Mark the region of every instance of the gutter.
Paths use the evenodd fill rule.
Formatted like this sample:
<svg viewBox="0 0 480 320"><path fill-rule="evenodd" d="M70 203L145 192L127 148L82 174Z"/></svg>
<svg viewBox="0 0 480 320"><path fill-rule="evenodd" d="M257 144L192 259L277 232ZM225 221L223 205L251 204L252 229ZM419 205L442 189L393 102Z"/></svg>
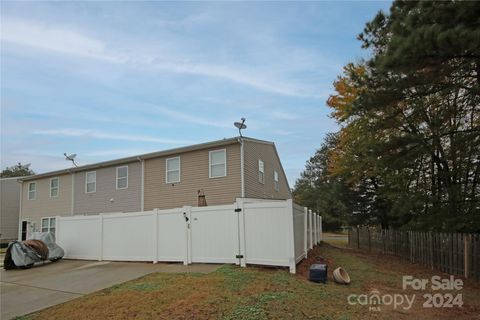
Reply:
<svg viewBox="0 0 480 320"><path fill-rule="evenodd" d="M241 175L241 198L245 198L245 188L244 169L244 141L242 137L239 137L238 140L241 146L240 149L240 157Z"/></svg>
<svg viewBox="0 0 480 320"><path fill-rule="evenodd" d="M140 207L140 211L144 212L144 182L145 164L145 160L140 157L137 157L137 160L140 161L141 165L141 194Z"/></svg>
<svg viewBox="0 0 480 320"><path fill-rule="evenodd" d="M72 169L72 171L70 171L71 177L71 214L73 217L74 213L74 209L75 191L75 173Z"/></svg>
<svg viewBox="0 0 480 320"><path fill-rule="evenodd" d="M19 223L18 230L18 241L21 241L22 227L22 208L23 190L23 181L19 181L17 180L18 183L20 183L20 192L19 211L19 218L18 225Z"/></svg>

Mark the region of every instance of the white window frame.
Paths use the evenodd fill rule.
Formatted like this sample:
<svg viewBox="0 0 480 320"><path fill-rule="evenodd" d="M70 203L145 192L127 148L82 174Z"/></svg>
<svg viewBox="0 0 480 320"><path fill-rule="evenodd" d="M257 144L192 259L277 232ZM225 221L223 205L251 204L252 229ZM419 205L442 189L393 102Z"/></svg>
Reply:
<svg viewBox="0 0 480 320"><path fill-rule="evenodd" d="M259 183L264 184L265 184L265 164L263 160L259 159L258 162L258 171ZM262 175L259 174L262 173Z"/></svg>
<svg viewBox="0 0 480 320"><path fill-rule="evenodd" d="M176 156L176 157L167 158L165 161L166 176L165 177L166 184L178 183L181 182L181 160L180 156ZM177 158L179 163L178 170L168 170L168 162L171 160L176 160ZM176 181L168 181L168 173L171 172L175 172L173 171L178 171L178 180Z"/></svg>
<svg viewBox="0 0 480 320"><path fill-rule="evenodd" d="M55 228L56 230L56 217L42 217L41 221L40 230L42 232L50 232L52 228ZM48 231L44 231L43 222L44 220L48 220L47 227L46 226L47 230ZM55 219L55 223L52 227L52 219Z"/></svg>
<svg viewBox="0 0 480 320"><path fill-rule="evenodd" d="M277 192L279 192L279 179L278 172L276 171L274 171L274 190Z"/></svg>
<svg viewBox="0 0 480 320"><path fill-rule="evenodd" d="M60 182L59 177L53 177L55 178L51 178L49 182L49 197L52 198L57 198L59 195L59 190ZM56 188L52 188L52 182L53 180L57 180L57 186ZM54 189L57 189L57 195L53 196L52 194L52 190Z"/></svg>
<svg viewBox="0 0 480 320"><path fill-rule="evenodd" d="M89 171L85 173L85 193L95 193L96 191L96 171ZM87 190L88 180L88 174L90 174L91 173L95 173L95 178L94 185L95 187L93 191L89 191Z"/></svg>
<svg viewBox="0 0 480 320"><path fill-rule="evenodd" d="M37 183L35 182L29 182L28 186L27 195L27 199L30 200L35 200L36 198L37 187ZM36 186L35 187L33 191L30 190L30 186L32 185ZM30 192L33 192L33 197L30 196Z"/></svg>
<svg viewBox="0 0 480 320"><path fill-rule="evenodd" d="M122 166L116 167L116 183L115 181L116 186L116 190L118 190L127 189L129 184L129 180L128 178L129 174L129 170L128 165L126 165ZM127 170L127 172L126 177L121 177L119 178L118 173L120 168L126 168ZM121 188L118 187L118 183L119 179L124 179L126 178L126 186Z"/></svg>
<svg viewBox="0 0 480 320"><path fill-rule="evenodd" d="M227 160L226 149L216 149L218 150L213 150L209 151L209 177L210 179L226 177L227 175ZM218 176L212 176L212 152L213 153L219 152L222 151L224 156L224 163L223 161L224 167L224 175ZM218 165L222 163L216 163L218 164L213 164L214 165Z"/></svg>

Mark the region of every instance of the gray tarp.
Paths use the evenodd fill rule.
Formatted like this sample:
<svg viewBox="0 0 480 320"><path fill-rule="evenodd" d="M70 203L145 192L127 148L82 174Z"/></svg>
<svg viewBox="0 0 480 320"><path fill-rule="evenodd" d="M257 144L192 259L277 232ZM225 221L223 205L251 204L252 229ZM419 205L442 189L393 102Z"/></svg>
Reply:
<svg viewBox="0 0 480 320"><path fill-rule="evenodd" d="M44 261L39 253L38 253L30 247L19 241L14 241L9 244L5 257L4 266L5 269L10 269L16 267L24 267L33 265L35 263ZM48 260L53 261L60 259L64 256L64 250L55 243L55 236L49 232L34 232L31 239L40 240L45 243L49 250L48 256Z"/></svg>
<svg viewBox="0 0 480 320"><path fill-rule="evenodd" d="M56 260L61 259L64 255L64 251L61 247L56 244L54 234L50 232L34 232L32 235L31 239L40 240L44 242L47 246L49 250L48 260Z"/></svg>

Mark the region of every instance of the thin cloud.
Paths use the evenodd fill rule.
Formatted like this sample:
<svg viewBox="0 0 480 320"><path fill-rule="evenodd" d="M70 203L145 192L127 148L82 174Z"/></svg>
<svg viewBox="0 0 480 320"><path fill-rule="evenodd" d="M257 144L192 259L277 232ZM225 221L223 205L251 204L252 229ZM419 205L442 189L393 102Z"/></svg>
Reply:
<svg viewBox="0 0 480 320"><path fill-rule="evenodd" d="M46 172L51 171L68 168L72 165L66 162L63 155L54 155L34 153L18 152L8 153L2 154L2 168L20 163L26 164L29 163L31 164L30 168L36 173Z"/></svg>
<svg viewBox="0 0 480 320"><path fill-rule="evenodd" d="M218 78L244 85L266 92L288 96L309 97L317 97L317 95L305 91L302 86L265 77L257 73L244 71L249 67L240 68L231 66L208 63L191 62L171 57L158 57L152 59L150 55L139 52L124 53L120 50L109 50L107 45L103 41L81 33L61 26L47 25L15 18L7 18L2 23L1 40L21 45L39 49L52 51L63 54L80 56L104 61L117 64L124 64L131 67L136 66L145 67L182 74L190 74L208 77Z"/></svg>
<svg viewBox="0 0 480 320"><path fill-rule="evenodd" d="M160 106L154 105L146 105L150 111L153 111L167 116L176 119L190 123L206 126L221 128L230 128L233 126L229 123L217 120L213 120L207 119L202 117L197 114L186 113L172 110L172 109Z"/></svg>
<svg viewBox="0 0 480 320"><path fill-rule="evenodd" d="M290 135L293 133L290 131L278 129L271 131L275 134L285 136Z"/></svg>
<svg viewBox="0 0 480 320"><path fill-rule="evenodd" d="M272 116L279 119L288 120L295 120L300 118L297 114L285 112L283 111L275 111L271 113L271 117Z"/></svg>
<svg viewBox="0 0 480 320"><path fill-rule="evenodd" d="M153 66L160 69L178 73L198 75L226 79L230 81L253 87L262 91L289 96L310 97L316 96L304 92L297 86L283 83L270 79L265 79L261 76L257 74L248 74L245 72L232 67L212 64L207 64L184 62L161 59L156 59L151 62Z"/></svg>
<svg viewBox="0 0 480 320"><path fill-rule="evenodd" d="M23 116L32 117L47 117L56 121L66 121L74 119L77 121L80 120L85 120L90 122L103 123L124 124L130 127L135 126L140 127L163 128L173 128L172 124L165 121L161 122L156 119L152 119L149 115L133 114L124 115L110 116L103 115L91 109L74 106L70 108L68 113L61 113L53 111L37 110L20 110L20 114Z"/></svg>
<svg viewBox="0 0 480 320"><path fill-rule="evenodd" d="M195 27L211 20L211 15L204 13L197 13L199 14L188 15L187 17L173 20L168 20L156 19L152 24L163 27L181 28L190 27Z"/></svg>
<svg viewBox="0 0 480 320"><path fill-rule="evenodd" d="M87 36L75 31L60 27L54 27L14 18L6 18L2 23L1 40L10 42L39 49L48 50L70 55L75 55L104 60L117 63L121 62L125 62L125 60L106 51L104 43L97 39Z"/></svg>
<svg viewBox="0 0 480 320"><path fill-rule="evenodd" d="M166 144L189 144L194 143L190 140L186 140L170 139L141 135L130 135L111 133L96 130L76 129L60 128L62 129L40 130L34 131L33 134L38 135L58 136L69 137L81 137L101 139L110 140L131 141L136 142L150 142Z"/></svg>

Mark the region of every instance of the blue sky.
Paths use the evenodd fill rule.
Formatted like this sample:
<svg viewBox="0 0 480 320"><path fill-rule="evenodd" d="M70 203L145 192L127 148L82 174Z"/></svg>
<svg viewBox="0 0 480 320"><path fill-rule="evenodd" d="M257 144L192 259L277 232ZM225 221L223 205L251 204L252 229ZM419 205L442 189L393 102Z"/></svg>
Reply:
<svg viewBox="0 0 480 320"><path fill-rule="evenodd" d="M391 2L211 3L127 2L1 2L1 168L20 162L29 163L37 173L69 167L62 153L77 153L79 165L235 136L237 132L231 123L244 116L248 126L245 136L275 141L291 186L304 168L305 162L320 145L325 134L338 129L325 103L332 90L332 83L345 64L368 56L356 37L379 10L387 11Z"/></svg>

